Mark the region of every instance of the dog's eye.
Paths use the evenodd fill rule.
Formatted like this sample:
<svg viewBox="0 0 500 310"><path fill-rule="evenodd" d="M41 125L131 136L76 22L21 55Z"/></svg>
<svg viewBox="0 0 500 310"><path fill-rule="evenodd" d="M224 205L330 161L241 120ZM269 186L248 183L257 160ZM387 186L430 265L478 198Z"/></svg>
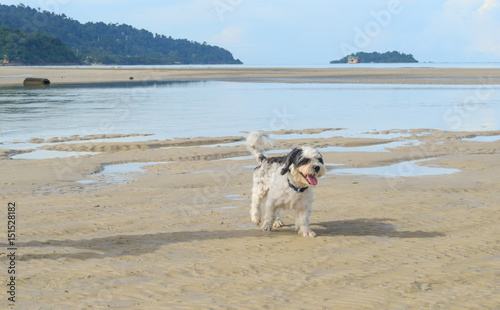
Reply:
<svg viewBox="0 0 500 310"><path fill-rule="evenodd" d="M324 164L324 162L322 158L320 156L319 161L321 164Z"/></svg>
<svg viewBox="0 0 500 310"><path fill-rule="evenodd" d="M306 158L302 159L299 163L299 166L308 164L310 161L310 159Z"/></svg>

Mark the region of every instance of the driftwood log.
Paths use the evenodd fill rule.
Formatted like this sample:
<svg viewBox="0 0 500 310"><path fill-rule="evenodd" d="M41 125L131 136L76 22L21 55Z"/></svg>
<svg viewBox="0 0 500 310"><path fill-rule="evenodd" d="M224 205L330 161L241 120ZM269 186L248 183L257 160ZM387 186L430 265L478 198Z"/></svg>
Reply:
<svg viewBox="0 0 500 310"><path fill-rule="evenodd" d="M28 77L30 78L26 78L23 83L25 87L39 87L46 86L50 85L50 80L49 80L45 78L36 78Z"/></svg>

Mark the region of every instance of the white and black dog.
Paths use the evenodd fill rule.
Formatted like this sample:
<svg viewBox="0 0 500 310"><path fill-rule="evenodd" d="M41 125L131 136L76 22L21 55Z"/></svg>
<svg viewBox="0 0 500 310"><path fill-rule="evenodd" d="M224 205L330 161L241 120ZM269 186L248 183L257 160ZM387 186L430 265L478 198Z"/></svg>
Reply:
<svg viewBox="0 0 500 310"><path fill-rule="evenodd" d="M318 182L317 178L325 174L325 167L321 154L316 149L309 147L296 148L285 156L277 157L265 157L263 152L270 149L274 144L267 134L260 132L251 132L247 137L246 142L247 148L257 159L259 166L255 168L253 176L252 202L250 213L252 221L266 231L271 231L273 227L277 228L284 227L280 215L280 209L290 209L296 211L296 220L295 227L299 234L315 238L316 234L309 228L309 217L312 211L313 193L313 188ZM266 197L264 217L261 219L261 204Z"/></svg>

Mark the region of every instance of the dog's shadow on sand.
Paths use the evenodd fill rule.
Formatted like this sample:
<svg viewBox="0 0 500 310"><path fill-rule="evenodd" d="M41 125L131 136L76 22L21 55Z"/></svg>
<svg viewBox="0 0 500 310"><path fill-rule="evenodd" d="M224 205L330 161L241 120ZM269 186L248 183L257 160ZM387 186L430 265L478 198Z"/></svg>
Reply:
<svg viewBox="0 0 500 310"><path fill-rule="evenodd" d="M415 231L400 231L395 224L396 220L388 218L376 218L372 219L360 219L340 221L335 221L316 223L311 223L312 228L316 232L318 236L370 236L394 238L427 238L444 237L445 233L435 232L428 232L419 230Z"/></svg>
<svg viewBox="0 0 500 310"><path fill-rule="evenodd" d="M53 240L20 242L16 244L23 254L20 256L20 260L51 259L69 258L86 260L132 255L141 255L152 253L169 244L194 242L219 239L266 238L277 236L283 238L286 234L290 234L290 238L299 238L293 230L293 226L287 224L279 233L273 232L264 232L257 228L228 230L165 232L151 234L121 235L75 240ZM312 223L311 227L319 237L350 236L372 236L394 238L432 238L445 236L445 234L437 232L411 231L399 231L394 224L394 219L377 219L361 219ZM45 251L36 250L29 254L29 248L46 248ZM78 248L82 251L74 251Z"/></svg>

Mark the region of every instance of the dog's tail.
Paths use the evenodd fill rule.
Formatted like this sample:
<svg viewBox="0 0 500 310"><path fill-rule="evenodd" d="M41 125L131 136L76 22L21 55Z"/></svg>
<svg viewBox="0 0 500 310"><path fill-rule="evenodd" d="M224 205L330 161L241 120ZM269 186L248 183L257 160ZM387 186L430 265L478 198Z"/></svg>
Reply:
<svg viewBox="0 0 500 310"><path fill-rule="evenodd" d="M262 152L269 150L273 147L273 140L266 133L259 131L255 131L249 133L246 140L246 144L247 148L256 158L259 164L266 158Z"/></svg>

